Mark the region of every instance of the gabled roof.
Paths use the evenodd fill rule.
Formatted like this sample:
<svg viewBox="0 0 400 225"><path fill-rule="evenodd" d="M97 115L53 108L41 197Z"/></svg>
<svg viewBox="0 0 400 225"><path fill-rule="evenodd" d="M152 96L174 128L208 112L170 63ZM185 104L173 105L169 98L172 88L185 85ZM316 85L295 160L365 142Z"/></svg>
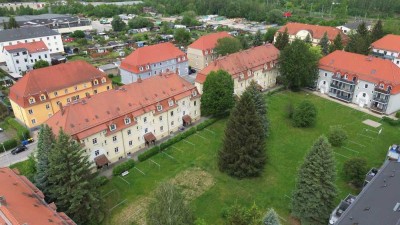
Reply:
<svg viewBox="0 0 400 225"><path fill-rule="evenodd" d="M365 23L368 28L369 25L370 27L372 23L368 21L353 21L354 22L350 22L343 25L343 26L353 30L357 29L359 25L363 23L364 22L365 22Z"/></svg>
<svg viewBox="0 0 400 225"><path fill-rule="evenodd" d="M266 44L261 46L255 47L242 51L225 56L217 59L205 68L198 73L196 77L196 82L200 83L204 83L206 77L210 72L220 70L224 70L231 74L233 78L237 77L240 73L244 73L245 76L248 70L257 70L265 67L266 64L268 68L273 67L272 62L276 62L278 58L279 54L279 50L271 44Z"/></svg>
<svg viewBox="0 0 400 225"><path fill-rule="evenodd" d="M153 111L156 113L161 113L157 111L157 105L162 105L162 113L176 106L175 102L171 107L167 102L171 100L174 102L184 97L191 96L194 91L198 93L196 87L185 80L178 75L173 73L166 74L158 75L123 86L119 89L100 93L89 98L82 99L77 103L68 105L51 117L45 122L52 128L55 133L61 128L69 134L74 135L79 139L81 139L107 129L110 124L117 124L117 130L125 128L124 119L129 117L132 122L129 126L135 125L134 118L148 112ZM197 93L196 97L201 96Z"/></svg>
<svg viewBox="0 0 400 225"><path fill-rule="evenodd" d="M227 37L231 37L231 36L228 32L224 31L224 32L213 33L206 35L202 36L190 45L189 44L188 48L192 48L197 49L204 51L207 50L214 49L217 43L218 39Z"/></svg>
<svg viewBox="0 0 400 225"><path fill-rule="evenodd" d="M19 175L8 167L0 168L0 195L6 201L0 204L0 220L1 224L10 224L49 225L76 225L70 218L63 213L58 213L55 209L54 204L47 204L44 200L44 196L42 192L25 177Z"/></svg>
<svg viewBox="0 0 400 225"><path fill-rule="evenodd" d="M395 64L388 60L347 52L338 50L320 59L319 64L319 68L325 70L333 72L340 72L343 74L348 74L351 76L356 76L360 80L371 82L376 84L381 83L389 84L393 86L392 93L396 93L400 92L400 68L395 65Z"/></svg>
<svg viewBox="0 0 400 225"><path fill-rule="evenodd" d="M348 38L340 29L333 27L316 25L312 25L300 23L289 23L284 26L277 31L283 33L287 27L288 33L290 35L296 35L299 31L304 30L309 31L314 39L321 39L326 31L329 41L333 41L339 33L342 37L343 43L344 41L345 43Z"/></svg>
<svg viewBox="0 0 400 225"><path fill-rule="evenodd" d="M137 49L122 61L120 68L134 73L141 73L146 71L145 66L151 64L173 59L181 58L182 61L186 61L186 54L173 45L172 43L166 42L167 43L162 43L154 45L142 47ZM139 68L141 66L143 67L143 71L140 71ZM182 58L185 57L185 59Z"/></svg>
<svg viewBox="0 0 400 225"><path fill-rule="evenodd" d="M109 81L105 73L100 71L85 61L73 61L30 71L25 75L15 84L10 88L9 98L18 104L23 107L28 104L27 99L31 96L35 96L41 94L45 94L83 83L92 81L97 78L98 79L104 77Z"/></svg>
<svg viewBox="0 0 400 225"><path fill-rule="evenodd" d="M60 35L59 33L47 27L43 26L38 26L34 27L24 27L20 28L8 29L0 31L0 42L5 42L19 40L28 39L47 36Z"/></svg>
<svg viewBox="0 0 400 225"><path fill-rule="evenodd" d="M371 44L372 48L380 49L385 50L396 52L400 52L400 35L397 35L389 34Z"/></svg>
<svg viewBox="0 0 400 225"><path fill-rule="evenodd" d="M42 52L43 51L48 51L48 49L46 45L43 41L38 41L38 42L20 43L13 45L5 46L4 49L11 53L12 52L17 52L26 51L30 53Z"/></svg>

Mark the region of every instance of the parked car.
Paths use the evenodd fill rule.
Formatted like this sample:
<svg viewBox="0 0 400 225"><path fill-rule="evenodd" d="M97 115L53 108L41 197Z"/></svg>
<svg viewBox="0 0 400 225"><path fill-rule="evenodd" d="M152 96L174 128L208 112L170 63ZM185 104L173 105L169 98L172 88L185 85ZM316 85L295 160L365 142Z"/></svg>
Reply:
<svg viewBox="0 0 400 225"><path fill-rule="evenodd" d="M27 147L23 145L19 146L13 150L12 149L11 154L15 155L28 149L27 148Z"/></svg>
<svg viewBox="0 0 400 225"><path fill-rule="evenodd" d="M28 138L30 139L24 140L22 141L22 145L24 145L24 146L30 143L33 143L34 141L34 139L32 138Z"/></svg>

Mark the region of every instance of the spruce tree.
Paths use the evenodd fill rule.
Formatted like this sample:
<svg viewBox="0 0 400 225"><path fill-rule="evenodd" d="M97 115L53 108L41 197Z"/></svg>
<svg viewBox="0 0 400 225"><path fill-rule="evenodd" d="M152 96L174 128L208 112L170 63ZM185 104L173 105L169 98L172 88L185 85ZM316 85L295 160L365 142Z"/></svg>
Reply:
<svg viewBox="0 0 400 225"><path fill-rule="evenodd" d="M356 30L358 32L356 33L362 36L367 37L369 32L368 30L365 22L363 22L360 24L359 25Z"/></svg>
<svg viewBox="0 0 400 225"><path fill-rule="evenodd" d="M267 116L267 108L265 100L262 94L258 88L258 84L256 82L252 81L249 87L247 87L246 91L248 91L251 95L254 101L256 108L257 113L258 113L262 120L262 126L265 133L265 136L268 136L269 132L269 122Z"/></svg>
<svg viewBox="0 0 400 225"><path fill-rule="evenodd" d="M373 42L383 37L384 35L383 27L382 25L382 21L380 20L378 20L376 24L374 26L371 32L371 42Z"/></svg>
<svg viewBox="0 0 400 225"><path fill-rule="evenodd" d="M343 50L344 46L343 48L342 38L340 34L338 34L335 38L333 42L330 46L330 52L333 52L337 50Z"/></svg>
<svg viewBox="0 0 400 225"><path fill-rule="evenodd" d="M263 220L263 225L280 225L279 217L278 215L272 207L270 210L269 208L269 210L265 216Z"/></svg>
<svg viewBox="0 0 400 225"><path fill-rule="evenodd" d="M54 135L51 128L46 124L42 125L38 135L38 141L36 159L36 166L37 170L36 174L34 178L35 180L35 184L46 196L47 200L51 200L50 197L50 185L48 180L49 166L49 160L48 158L53 146L55 139Z"/></svg>
<svg viewBox="0 0 400 225"><path fill-rule="evenodd" d="M249 92L245 91L232 111L225 130L225 134L223 146L218 155L218 165L220 170L232 176L240 178L259 176L262 172L266 162L265 145L265 133L262 126L262 120L256 109L256 106L254 100Z"/></svg>
<svg viewBox="0 0 400 225"><path fill-rule="evenodd" d="M320 40L319 45L321 46L322 54L325 55L329 54L329 41L328 36L326 31L323 36Z"/></svg>
<svg viewBox="0 0 400 225"><path fill-rule="evenodd" d="M306 224L327 224L328 219L331 212L335 206L335 199L337 193L335 183L336 176L334 156L330 145L326 137L322 136L317 139L317 140L307 155L303 164L299 169L292 201L292 214Z"/></svg>
<svg viewBox="0 0 400 225"><path fill-rule="evenodd" d="M275 46L277 48L280 50L282 50L287 46L289 45L289 36L287 28L286 28L284 32L282 34L280 31L276 39Z"/></svg>
<svg viewBox="0 0 400 225"><path fill-rule="evenodd" d="M263 43L263 37L260 31L261 30L258 30L255 35L253 41L253 46L261 46Z"/></svg>
<svg viewBox="0 0 400 225"><path fill-rule="evenodd" d="M53 149L49 155L49 170L48 179L51 184L50 192L59 210L64 212L74 220L78 224L85 224L90 221L95 222L97 218L101 204L99 193L97 188L93 181L91 171L91 166L88 160L88 157L80 144L74 140L62 130L60 130Z"/></svg>
<svg viewBox="0 0 400 225"><path fill-rule="evenodd" d="M312 44L312 42L310 34L307 34L306 38L303 40L308 44Z"/></svg>

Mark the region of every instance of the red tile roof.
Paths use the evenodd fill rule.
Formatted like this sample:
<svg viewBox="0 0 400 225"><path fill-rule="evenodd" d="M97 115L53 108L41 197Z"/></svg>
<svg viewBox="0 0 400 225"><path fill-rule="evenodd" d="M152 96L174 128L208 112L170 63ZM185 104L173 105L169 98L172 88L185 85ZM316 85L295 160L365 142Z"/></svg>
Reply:
<svg viewBox="0 0 400 225"><path fill-rule="evenodd" d="M383 59L342 51L338 50L322 58L319 62L319 68L325 70L333 72L339 72L342 74L349 74L348 79L351 80L354 76L361 80L371 82L377 84L384 83L392 86L392 93L400 93L400 68L390 61Z"/></svg>
<svg viewBox="0 0 400 225"><path fill-rule="evenodd" d="M279 50L271 44L266 44L261 46L260 46L249 49L235 53L219 58L198 73L196 78L196 82L203 83L206 79L206 77L210 72L220 70L225 70L235 78L242 72L247 80L247 71L250 70L252 71L262 69L266 64L268 69L272 67L276 64L279 54Z"/></svg>
<svg viewBox="0 0 400 225"><path fill-rule="evenodd" d="M182 61L187 61L186 54L173 45L172 43L167 42L165 43L142 47L137 49L122 61L120 68L134 73L142 73L147 71L151 68L146 69L146 65L152 66L151 64L173 59L181 58ZM143 71L140 71L139 68L141 66L143 67Z"/></svg>
<svg viewBox="0 0 400 225"><path fill-rule="evenodd" d="M18 43L14 45L5 46L4 49L8 51L14 50L27 51L30 53L42 52L43 51L48 51L48 49L46 45L43 41L38 41L38 42L20 43Z"/></svg>
<svg viewBox="0 0 400 225"><path fill-rule="evenodd" d="M232 37L229 33L224 31L224 32L213 33L206 35L202 36L190 45L189 44L188 48L192 48L202 50L202 51L214 49L217 43L218 39L228 37Z"/></svg>
<svg viewBox="0 0 400 225"><path fill-rule="evenodd" d="M371 44L372 47L378 49L379 49L396 52L400 52L400 35L397 35L389 34Z"/></svg>
<svg viewBox="0 0 400 225"><path fill-rule="evenodd" d="M339 33L342 37L342 40L344 43L347 42L348 38L340 29L333 27L316 25L312 25L300 23L289 23L284 26L277 31L283 33L287 27L288 33L290 35L296 35L299 31L304 30L305 30L309 31L314 39L321 39L326 31L329 41L333 41Z"/></svg>
<svg viewBox="0 0 400 225"><path fill-rule="evenodd" d="M58 213L53 209L44 201L42 192L29 181L26 177L18 175L8 167L0 168L0 196L5 197L5 204L1 204L0 209L0 220L1 224L9 224L2 222L8 220L14 225L24 224L35 225L76 225L72 220L63 213Z"/></svg>
<svg viewBox="0 0 400 225"><path fill-rule="evenodd" d="M10 88L9 98L21 106L25 106L28 105L28 98L32 96L36 97L36 102L39 102L39 95L44 94L48 97L47 94L51 92L74 86L86 82L88 82L105 77L109 83L110 81L106 75L106 74L100 71L85 61L74 61L43 68L37 69L30 71L25 75L15 84Z"/></svg>
<svg viewBox="0 0 400 225"><path fill-rule="evenodd" d="M80 102L66 106L63 111L58 112L45 122L52 127L54 132L58 132L61 126L69 135L74 135L79 139L81 139L107 129L109 125L116 124L118 130L127 127L124 123L124 119L128 117L133 121L128 126L135 125L134 118L150 111L154 111L154 114L160 113L156 109L158 104L163 106L163 112L175 107L175 103L171 108L168 103L169 99L175 101L185 97L191 96L194 91L197 91L196 87L185 80L178 75L173 73L169 73L150 77L150 78L123 86L119 89L100 93L89 98L81 99ZM106 136L117 131L112 132L108 130ZM196 97L201 96L198 93Z"/></svg>

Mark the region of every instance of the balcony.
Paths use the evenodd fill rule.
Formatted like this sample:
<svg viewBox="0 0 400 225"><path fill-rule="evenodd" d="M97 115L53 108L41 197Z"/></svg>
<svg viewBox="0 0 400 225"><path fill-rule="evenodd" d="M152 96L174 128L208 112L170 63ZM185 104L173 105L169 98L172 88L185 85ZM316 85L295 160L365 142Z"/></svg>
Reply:
<svg viewBox="0 0 400 225"><path fill-rule="evenodd" d="M352 101L352 95L350 95L350 97L342 95L343 94L342 92L334 93L333 94L330 90L329 95L331 97L336 98L343 101L348 102L348 103Z"/></svg>
<svg viewBox="0 0 400 225"><path fill-rule="evenodd" d="M333 82L330 84L330 88L331 87L335 89L349 93L353 93L355 88L354 87L356 86L352 85L348 85L347 83L347 85L342 83L338 84L340 82Z"/></svg>
<svg viewBox="0 0 400 225"><path fill-rule="evenodd" d="M377 92L388 95L390 95L391 91L392 90L386 90L382 88L379 88L378 86L374 88L374 91Z"/></svg>
<svg viewBox="0 0 400 225"><path fill-rule="evenodd" d="M355 85L355 82L354 81L350 81L346 79L341 77L342 76L335 75L333 77L332 75L332 80L335 81L337 81L352 85Z"/></svg>
<svg viewBox="0 0 400 225"><path fill-rule="evenodd" d="M375 95L373 97L373 101L375 101L383 104L387 104L389 101L389 96L386 95L386 97L382 95L383 96L379 96Z"/></svg>
<svg viewBox="0 0 400 225"><path fill-rule="evenodd" d="M385 54L385 53L372 52L371 55L374 56L381 58L393 60L395 57L395 56Z"/></svg>
<svg viewBox="0 0 400 225"><path fill-rule="evenodd" d="M370 107L370 110L380 114L384 114L386 111L386 105L381 106L383 107L378 107L373 105Z"/></svg>

